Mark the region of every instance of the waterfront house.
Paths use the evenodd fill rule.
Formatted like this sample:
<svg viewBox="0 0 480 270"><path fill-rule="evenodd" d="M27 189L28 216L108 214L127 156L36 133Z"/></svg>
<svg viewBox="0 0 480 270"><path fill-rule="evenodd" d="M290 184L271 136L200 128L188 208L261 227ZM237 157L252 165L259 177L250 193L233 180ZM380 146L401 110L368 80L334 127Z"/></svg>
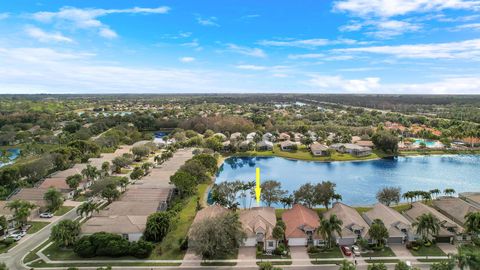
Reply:
<svg viewBox="0 0 480 270"><path fill-rule="evenodd" d="M338 152L343 153L347 153L358 157L367 156L371 154L373 150L369 147L365 147L354 144L348 143L338 143L336 144L332 144L330 147Z"/></svg>
<svg viewBox="0 0 480 270"><path fill-rule="evenodd" d="M279 138L278 136L279 141L289 141L291 137L290 136L288 133L283 133L279 134Z"/></svg>
<svg viewBox="0 0 480 270"><path fill-rule="evenodd" d="M406 218L397 211L381 203L376 203L372 209L364 213L363 216L368 225L371 226L374 220L378 219L382 221L387 229L389 234L389 238L384 240L389 244L400 243L404 243L407 241L411 241L415 240L415 235L412 227L412 223Z"/></svg>
<svg viewBox="0 0 480 270"><path fill-rule="evenodd" d="M231 150L231 142L228 140L224 142L222 142L222 151L227 152Z"/></svg>
<svg viewBox="0 0 480 270"><path fill-rule="evenodd" d="M421 202L416 202L412 204L411 209L405 211L404 214L412 223L417 221L417 218L424 214L430 213L437 218L440 222L440 229L438 233L435 237L435 241L442 243L453 243L457 235L461 235L463 231L463 228L447 217L438 211L426 205Z"/></svg>
<svg viewBox="0 0 480 270"><path fill-rule="evenodd" d="M245 141L240 142L238 145L239 150L242 151L248 151L253 149L254 144L253 142L248 140L243 140Z"/></svg>
<svg viewBox="0 0 480 270"><path fill-rule="evenodd" d="M240 132L234 132L236 133L232 133L230 136L230 140L233 141L237 141L241 139L242 135Z"/></svg>
<svg viewBox="0 0 480 270"><path fill-rule="evenodd" d="M278 145L280 145L280 149L283 151L291 151L295 150L297 146L294 142L290 141L283 141Z"/></svg>
<svg viewBox="0 0 480 270"><path fill-rule="evenodd" d="M276 224L276 220L275 209L271 207L255 207L250 209L241 210L239 214L239 219L246 234L246 238L243 244L245 246L255 246L259 245L263 246L263 249L269 251L273 250L277 247L277 243L278 239L273 238L272 232Z"/></svg>
<svg viewBox="0 0 480 270"><path fill-rule="evenodd" d="M256 144L256 149L259 151L269 151L273 150L273 143L271 141L267 141L265 140Z"/></svg>
<svg viewBox="0 0 480 270"><path fill-rule="evenodd" d="M314 143L310 145L310 148L312 155L317 156L327 156L329 155L328 146L318 143Z"/></svg>
<svg viewBox="0 0 480 270"><path fill-rule="evenodd" d="M316 232L320 225L320 221L317 212L304 206L299 204L295 204L292 208L285 211L282 215L282 219L286 226L285 233L285 237L287 241L289 246L305 246L310 245L321 246L325 245L325 242Z"/></svg>
<svg viewBox="0 0 480 270"><path fill-rule="evenodd" d="M305 136L302 134L297 132L297 133L292 134L294 135L294 141L296 142L300 142Z"/></svg>
<svg viewBox="0 0 480 270"><path fill-rule="evenodd" d="M455 197L441 197L433 201L433 205L438 211L447 216L457 223L463 226L466 220L465 217L467 214L480 211L480 209L465 201L459 198Z"/></svg>
<svg viewBox="0 0 480 270"><path fill-rule="evenodd" d="M272 142L275 141L275 138L273 134L268 132L264 134L263 134L262 138L264 141L268 141Z"/></svg>
<svg viewBox="0 0 480 270"><path fill-rule="evenodd" d="M323 214L323 218L327 219L334 215L343 222L342 227L341 235L334 233L335 242L339 245L345 245L349 246L354 244L358 239L368 239L368 234L369 226L356 209L342 203L338 202L334 203L333 207Z"/></svg>
<svg viewBox="0 0 480 270"><path fill-rule="evenodd" d="M480 192L463 192L465 193L460 193L459 196L462 199L466 201L472 205L478 208L480 208Z"/></svg>
<svg viewBox="0 0 480 270"><path fill-rule="evenodd" d="M215 204L216 205L211 205L202 209L197 212L192 224L190 228L188 233L189 237L189 246L196 240L192 238L191 239L190 233L191 235L191 228L196 224L198 224L203 221L206 220L222 216L228 213L230 211L229 210L222 206Z"/></svg>
<svg viewBox="0 0 480 270"><path fill-rule="evenodd" d="M374 148L374 143L370 140L359 140L355 142L356 145L364 147L373 148Z"/></svg>
<svg viewBox="0 0 480 270"><path fill-rule="evenodd" d="M246 140L249 141L254 141L255 138L257 134L256 132L252 132L248 134L247 133Z"/></svg>

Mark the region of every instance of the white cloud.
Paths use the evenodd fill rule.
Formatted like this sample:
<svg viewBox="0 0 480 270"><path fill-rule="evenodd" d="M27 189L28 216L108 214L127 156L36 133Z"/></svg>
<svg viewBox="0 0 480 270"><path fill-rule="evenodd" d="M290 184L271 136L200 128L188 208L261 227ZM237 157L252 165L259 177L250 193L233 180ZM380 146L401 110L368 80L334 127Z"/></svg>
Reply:
<svg viewBox="0 0 480 270"><path fill-rule="evenodd" d="M438 11L448 9L457 9L480 10L480 1L476 0L339 0L334 3L334 10L344 12L350 13L357 16L364 17L368 17L370 16L387 18L395 16L404 15L411 13Z"/></svg>
<svg viewBox="0 0 480 270"><path fill-rule="evenodd" d="M236 68L246 70L252 70L256 71L265 70L268 68L266 66L252 65L237 65Z"/></svg>
<svg viewBox="0 0 480 270"><path fill-rule="evenodd" d="M217 18L212 16L213 17L204 18L198 15L196 19L199 24L205 26L214 26L218 27L220 26L217 22Z"/></svg>
<svg viewBox="0 0 480 270"><path fill-rule="evenodd" d="M9 13L0 13L0 20L6 19L9 18L10 14L9 16Z"/></svg>
<svg viewBox="0 0 480 270"><path fill-rule="evenodd" d="M342 53L365 53L389 55L401 58L415 58L438 59L466 59L477 60L480 56L480 39L473 39L457 42L421 44L409 45L376 46L339 49L335 49L331 52Z"/></svg>
<svg viewBox="0 0 480 270"><path fill-rule="evenodd" d="M183 57L179 58L179 61L184 63L188 63L193 62L196 60L194 57Z"/></svg>
<svg viewBox="0 0 480 270"><path fill-rule="evenodd" d="M380 78L374 77L369 77L362 79L345 79L340 76L328 76L324 75L312 74L309 80L304 83L314 88L322 91L333 92L340 92L361 93L365 93L373 91L380 88Z"/></svg>
<svg viewBox="0 0 480 270"><path fill-rule="evenodd" d="M348 24L340 27L339 30L345 32L349 32L358 31L364 29L368 35L384 39L391 38L395 36L401 35L407 32L413 32L417 31L421 29L421 25L404 21L396 20L367 20L363 22L352 21Z"/></svg>
<svg viewBox="0 0 480 270"><path fill-rule="evenodd" d="M315 91L340 93L344 92L353 93L394 93L417 94L478 94L480 90L480 76L476 77L472 76L446 77L434 82L414 83L402 83L382 84L380 78L376 77L368 77L357 79L346 79L341 76L331 76L316 74L310 74L310 79L303 83L307 85Z"/></svg>
<svg viewBox="0 0 480 270"><path fill-rule="evenodd" d="M98 18L111 14L164 14L169 12L170 8L163 6L164 7L150 8L145 8L137 7L126 9L84 9L72 7L63 7L57 12L39 12L32 14L32 18L38 21L46 23L65 24L78 29L96 29L99 35L106 38L115 38L117 35L109 26L102 23Z"/></svg>
<svg viewBox="0 0 480 270"><path fill-rule="evenodd" d="M347 45L360 44L364 44L363 42L359 42L355 40L349 39L345 39L331 40L319 38L313 39L305 39L301 40L295 39L273 40L262 40L257 43L263 46L282 47L286 47L309 48L313 48L330 45L347 44Z"/></svg>
<svg viewBox="0 0 480 270"><path fill-rule="evenodd" d="M192 48L197 51L199 51L203 50L203 48L200 44L198 40L199 39L194 39L190 42L182 43L181 46L185 47Z"/></svg>
<svg viewBox="0 0 480 270"><path fill-rule="evenodd" d="M235 44L229 43L231 44L226 44L228 50L232 52L248 56L263 58L267 57L267 54L261 49L257 48L253 48L241 46Z"/></svg>
<svg viewBox="0 0 480 270"><path fill-rule="evenodd" d="M300 59L315 59L324 58L325 56L325 54L313 53L311 54L296 54L288 55L289 60L290 59L295 59L293 60Z"/></svg>
<svg viewBox="0 0 480 270"><path fill-rule="evenodd" d="M73 41L72 39L67 37L63 35L59 32L50 33L46 32L39 28L31 26L29 26L25 28L25 32L31 37L41 42L47 42L45 43L52 42L59 42L72 43Z"/></svg>
<svg viewBox="0 0 480 270"><path fill-rule="evenodd" d="M454 28L458 30L465 29L480 30L480 23L470 23L472 24L467 24L459 25L456 27Z"/></svg>

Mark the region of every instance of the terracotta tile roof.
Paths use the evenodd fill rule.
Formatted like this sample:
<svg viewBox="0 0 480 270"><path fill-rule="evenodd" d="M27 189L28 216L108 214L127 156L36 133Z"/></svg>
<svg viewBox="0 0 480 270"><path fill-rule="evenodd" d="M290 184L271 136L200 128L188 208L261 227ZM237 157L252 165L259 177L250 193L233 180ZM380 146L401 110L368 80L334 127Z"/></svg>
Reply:
<svg viewBox="0 0 480 270"><path fill-rule="evenodd" d="M39 188L47 189L52 187L59 190L71 190L71 189L66 182L66 178L47 178L40 184Z"/></svg>
<svg viewBox="0 0 480 270"><path fill-rule="evenodd" d="M18 193L12 196L9 200L10 201L17 199L19 199L29 201L41 207L46 205L46 203L44 199L43 199L45 192L49 189L37 188L22 188Z"/></svg>
<svg viewBox="0 0 480 270"><path fill-rule="evenodd" d="M265 234L266 238L268 239L272 238L272 231L276 224L276 220L275 209L271 207L255 207L250 209L241 210L239 214L239 219L243 226L244 230L248 237L255 237L257 232L261 232Z"/></svg>
<svg viewBox="0 0 480 270"><path fill-rule="evenodd" d="M315 229L320 226L319 217L315 211L304 206L299 204L295 204L292 208L285 211L282 215L282 219L286 225L285 234L286 238L300 238L305 237L305 232L301 229L307 226L310 228Z"/></svg>

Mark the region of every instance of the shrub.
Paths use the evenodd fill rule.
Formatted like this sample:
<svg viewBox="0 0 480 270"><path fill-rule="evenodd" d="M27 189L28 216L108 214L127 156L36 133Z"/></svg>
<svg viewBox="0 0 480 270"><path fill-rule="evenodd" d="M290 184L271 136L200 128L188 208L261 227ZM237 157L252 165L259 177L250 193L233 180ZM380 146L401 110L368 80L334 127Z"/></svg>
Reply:
<svg viewBox="0 0 480 270"><path fill-rule="evenodd" d="M7 246L8 246L12 245L15 241L15 240L11 238L7 238L3 240L2 243Z"/></svg>
<svg viewBox="0 0 480 270"><path fill-rule="evenodd" d="M89 236L84 236L78 240L74 246L74 252L80 256L86 258L90 258L95 256L96 249L91 242Z"/></svg>
<svg viewBox="0 0 480 270"><path fill-rule="evenodd" d="M138 258L145 258L149 257L154 248L153 244L149 242L141 240L137 241L139 242L135 242L131 243L129 250L130 255L131 255Z"/></svg>
<svg viewBox="0 0 480 270"><path fill-rule="evenodd" d="M308 253L318 253L320 251L318 247L314 246L309 246L307 250Z"/></svg>

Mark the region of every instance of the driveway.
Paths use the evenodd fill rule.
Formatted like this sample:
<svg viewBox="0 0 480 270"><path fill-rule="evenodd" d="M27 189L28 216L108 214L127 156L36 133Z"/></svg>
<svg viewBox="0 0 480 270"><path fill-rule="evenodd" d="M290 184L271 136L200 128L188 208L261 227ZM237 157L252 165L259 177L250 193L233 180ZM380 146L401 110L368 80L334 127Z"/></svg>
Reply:
<svg viewBox="0 0 480 270"><path fill-rule="evenodd" d="M311 264L310 259L307 252L307 248L305 247L290 247L290 251L292 260L292 265L309 265Z"/></svg>
<svg viewBox="0 0 480 270"><path fill-rule="evenodd" d="M250 266L256 266L256 247L240 247L238 253L238 257L236 258L240 261L238 261L237 266L245 267Z"/></svg>
<svg viewBox="0 0 480 270"><path fill-rule="evenodd" d="M392 245L388 245L397 257L411 257L413 256L409 250L407 249L405 245L401 244L391 244ZM412 259L409 260L412 261Z"/></svg>
<svg viewBox="0 0 480 270"><path fill-rule="evenodd" d="M188 248L186 253L183 259L183 261L181 265L182 267L189 266L200 266L202 258L194 253L194 251L190 248Z"/></svg>
<svg viewBox="0 0 480 270"><path fill-rule="evenodd" d="M437 243L437 245L444 253L448 255L449 254L456 254L457 252L457 247L458 246L447 243Z"/></svg>

